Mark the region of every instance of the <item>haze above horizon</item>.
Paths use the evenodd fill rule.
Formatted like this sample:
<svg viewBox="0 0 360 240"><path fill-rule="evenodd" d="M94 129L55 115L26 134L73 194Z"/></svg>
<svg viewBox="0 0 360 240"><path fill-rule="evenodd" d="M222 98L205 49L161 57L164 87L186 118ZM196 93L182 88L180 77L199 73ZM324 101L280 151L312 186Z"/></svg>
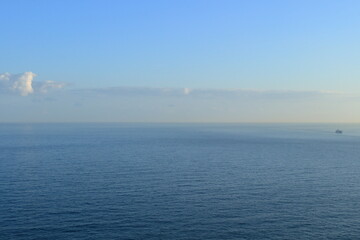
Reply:
<svg viewBox="0 0 360 240"><path fill-rule="evenodd" d="M0 122L70 122L74 121L137 122L360 122L360 90L360 56L360 2L348 0L290 1L280 0L234 1L230 0L218 1L205 0L191 1L98 1L34 1L17 0L3 2L0 24L3 33L0 63Z"/></svg>

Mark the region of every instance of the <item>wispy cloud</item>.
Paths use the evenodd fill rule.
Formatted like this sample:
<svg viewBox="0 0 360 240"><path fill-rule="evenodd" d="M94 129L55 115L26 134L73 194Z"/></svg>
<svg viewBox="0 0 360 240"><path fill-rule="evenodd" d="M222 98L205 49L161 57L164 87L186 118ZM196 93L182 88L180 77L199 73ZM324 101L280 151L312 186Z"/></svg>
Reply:
<svg viewBox="0 0 360 240"><path fill-rule="evenodd" d="M42 94L50 90L64 87L62 83L49 81L45 82L31 80L29 86L22 82L30 77L25 74L14 76L2 73L0 81L2 91L8 91L22 95L35 95L30 98L9 96L0 93L0 108L1 114L0 121L21 121L25 119L33 121L98 121L102 122L111 121L136 122L140 121L151 122L342 122L349 122L360 121L360 113L354 110L360 107L359 95L340 92L328 91L261 90L257 89L216 89L194 88L161 88L139 87L121 87L82 89L68 88L48 94ZM19 88L21 82L25 89Z"/></svg>
<svg viewBox="0 0 360 240"><path fill-rule="evenodd" d="M104 95L121 96L172 96L177 97L181 96L188 97L192 96L197 97L255 97L288 98L303 98L315 96L333 95L346 95L346 93L334 91L318 90L304 91L284 90L270 90L248 89L218 89L196 88L161 88L139 87L111 87L109 88L104 88L82 89L72 90L79 93L96 94Z"/></svg>
<svg viewBox="0 0 360 240"><path fill-rule="evenodd" d="M60 89L66 86L67 85L63 82L59 82L53 81L47 80L49 81L39 82L34 82L33 85L37 92L43 93L47 93L49 90L54 89Z"/></svg>
<svg viewBox="0 0 360 240"><path fill-rule="evenodd" d="M223 89L199 88L183 88L139 87L109 87L107 88L77 89L70 90L71 92L87 96L95 95L128 96L150 96L183 97L233 97L282 98L303 98L316 96L333 95L340 95L344 96L348 94L342 92L321 90L306 91L282 90L241 89L243 88ZM26 72L19 74L6 73L0 74L0 92L3 92L17 94L21 96L27 96L33 94L43 94L53 89L60 89L66 86L65 82L47 81L34 81L34 79L38 75L32 72Z"/></svg>
<svg viewBox="0 0 360 240"><path fill-rule="evenodd" d="M16 74L6 73L0 74L0 88L1 92L8 92L18 94L22 96L27 96L34 93L45 93L52 89L57 89L65 87L65 83L52 81L37 82L32 80L38 75L32 72L25 72L20 74Z"/></svg>

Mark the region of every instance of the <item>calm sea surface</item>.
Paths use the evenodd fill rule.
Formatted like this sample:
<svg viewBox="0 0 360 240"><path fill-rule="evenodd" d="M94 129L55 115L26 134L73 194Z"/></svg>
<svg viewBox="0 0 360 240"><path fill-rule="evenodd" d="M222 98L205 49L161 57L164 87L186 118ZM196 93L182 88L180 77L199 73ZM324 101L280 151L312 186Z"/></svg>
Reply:
<svg viewBox="0 0 360 240"><path fill-rule="evenodd" d="M19 124L0 124L0 239L205 239L360 239L360 125L230 124ZM333 133L338 127L345 131L341 136Z"/></svg>

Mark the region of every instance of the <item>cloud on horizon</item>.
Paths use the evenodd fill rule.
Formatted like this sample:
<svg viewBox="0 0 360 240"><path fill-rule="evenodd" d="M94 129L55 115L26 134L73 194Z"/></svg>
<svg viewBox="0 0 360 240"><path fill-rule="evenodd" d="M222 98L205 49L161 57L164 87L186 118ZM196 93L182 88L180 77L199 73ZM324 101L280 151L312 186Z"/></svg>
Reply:
<svg viewBox="0 0 360 240"><path fill-rule="evenodd" d="M108 87L106 88L72 89L68 89L65 93L76 94L87 96L99 95L104 96L111 96L136 97L140 96L175 97L221 97L270 98L278 99L291 98L305 98L319 96L333 96L337 95L346 96L350 95L342 92L319 90L301 90L297 91L293 90L272 90L250 89L235 88L231 89L189 88L173 88L151 87ZM38 75L32 72L23 72L25 73L18 74L4 73L0 74L0 92L17 94L21 96L26 96L34 94L44 94L53 89L61 89L68 85L63 82L49 81L34 81L34 78Z"/></svg>
<svg viewBox="0 0 360 240"><path fill-rule="evenodd" d="M306 90L282 90L238 89L184 88L138 87L76 88L68 88L64 89L65 83L52 81L34 81L36 74L32 72L27 72L20 74L14 74L6 73L0 74L0 109L1 115L0 122L30 121L39 122L85 121L106 122L136 122L140 121L151 122L342 122L349 122L360 121L360 113L353 110L360 107L360 96L356 94L333 91L317 90L310 91ZM62 91L51 91L55 89L63 89Z"/></svg>
<svg viewBox="0 0 360 240"><path fill-rule="evenodd" d="M349 122L360 121L360 113L353 110L360 107L359 95L332 91L312 91L237 89L176 88L146 87L118 87L82 89L70 88L59 91L48 92L52 89L63 88L64 84L60 82L44 81L33 81L35 74L30 72L16 75L6 74L0 74L0 92L17 94L0 94L0 110L2 114L0 122L26 121L43 122L69 122L73 121L114 122L136 122L140 121L149 122ZM29 96L20 98L16 95Z"/></svg>
<svg viewBox="0 0 360 240"><path fill-rule="evenodd" d="M67 84L60 82L50 81L38 82L32 81L37 75L32 72L25 72L20 74L16 74L6 73L0 74L0 91L2 92L19 94L21 96L27 96L31 94L38 93L47 93L51 89L58 89L62 88Z"/></svg>
<svg viewBox="0 0 360 240"><path fill-rule="evenodd" d="M338 95L344 96L349 95L343 92L320 90L313 90L309 91L305 90L300 91L290 90L270 90L248 89L218 89L196 88L172 88L138 87L111 87L107 88L78 89L71 90L79 94L92 95L94 94L98 95L121 96L154 96L179 97L183 96L204 97L240 97L281 98L302 98L318 96L334 96Z"/></svg>

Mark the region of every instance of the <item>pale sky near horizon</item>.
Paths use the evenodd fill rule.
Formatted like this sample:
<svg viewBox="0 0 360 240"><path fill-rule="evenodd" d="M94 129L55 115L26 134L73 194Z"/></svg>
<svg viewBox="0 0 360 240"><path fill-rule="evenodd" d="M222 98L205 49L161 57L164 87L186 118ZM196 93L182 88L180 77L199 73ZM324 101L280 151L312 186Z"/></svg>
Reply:
<svg viewBox="0 0 360 240"><path fill-rule="evenodd" d="M1 2L0 24L2 32L0 48L0 122L19 122L24 121L47 122L95 121L162 122L360 122L360 91L360 1L351 0L306 0L298 1L276 0L262 0L248 1L230 0L118 1L114 0L80 1L10 0Z"/></svg>

